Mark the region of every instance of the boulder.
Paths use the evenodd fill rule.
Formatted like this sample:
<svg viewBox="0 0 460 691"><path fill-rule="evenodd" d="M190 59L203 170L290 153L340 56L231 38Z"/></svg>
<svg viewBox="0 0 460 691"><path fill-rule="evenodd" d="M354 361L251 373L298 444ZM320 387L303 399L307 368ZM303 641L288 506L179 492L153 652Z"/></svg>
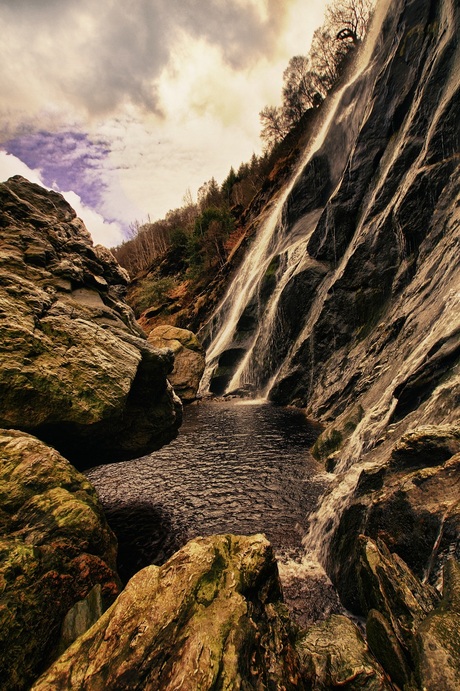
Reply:
<svg viewBox="0 0 460 691"><path fill-rule="evenodd" d="M443 598L439 606L427 616L418 629L416 639L416 673L420 688L434 691L438 689L460 689L460 641L459 637L460 623L460 564L454 560L448 560L444 567L444 581Z"/></svg>
<svg viewBox="0 0 460 691"><path fill-rule="evenodd" d="M391 553L382 541L375 542L364 536L360 536L358 540L358 589L363 612L367 614L372 610L376 610L381 613L390 624L401 646L410 653L412 650L415 633L420 624L439 602L439 597L434 588L428 585L423 585L398 555Z"/></svg>
<svg viewBox="0 0 460 691"><path fill-rule="evenodd" d="M0 652L0 677L4 691L26 689L44 668L58 646L62 621L75 603L85 598L96 585L100 587L102 605L109 606L119 592L119 582L115 571L116 540L105 519L95 491L86 477L78 472L56 451L30 435L14 430L0 430Z"/></svg>
<svg viewBox="0 0 460 691"><path fill-rule="evenodd" d="M357 540L360 534L384 541L391 551L399 555L419 579L426 579L436 584L443 563L450 554L459 556L460 512L460 500L458 490L460 476L459 425L430 425L410 430L397 441L380 464L362 471L350 502L342 514L332 538L328 571L346 606L359 613L361 604L356 589Z"/></svg>
<svg viewBox="0 0 460 691"><path fill-rule="evenodd" d="M142 455L174 438L180 423L180 404L167 380L173 362L171 353L155 350L137 325L132 311L122 300L129 278L107 249L94 245L84 225L60 194L48 191L17 176L0 185L0 232L2 243L0 254L0 361L0 426L21 429L33 434L54 446L75 464L88 466L100 462L127 459Z"/></svg>
<svg viewBox="0 0 460 691"><path fill-rule="evenodd" d="M198 388L205 368L205 351L195 334L189 330L167 325L161 325L153 329L148 336L148 342L156 348L170 348L174 354L174 367L168 378L177 394L185 404L196 399Z"/></svg>
<svg viewBox="0 0 460 691"><path fill-rule="evenodd" d="M363 638L355 624L345 616L339 615L333 615L326 620L312 626L300 638L297 647L303 668L304 679L312 685L307 688L318 689L344 689L351 691L365 689L369 691L385 691L393 688L387 679L383 670L369 651Z"/></svg>
<svg viewBox="0 0 460 691"><path fill-rule="evenodd" d="M53 664L32 687L34 691L79 689L108 691L122 688L166 691L180 688L184 691L215 689L303 689L298 659L292 643L289 621L285 616L276 564L270 545L263 536L241 537L222 535L192 540L161 567L149 566L136 574L110 609Z"/></svg>

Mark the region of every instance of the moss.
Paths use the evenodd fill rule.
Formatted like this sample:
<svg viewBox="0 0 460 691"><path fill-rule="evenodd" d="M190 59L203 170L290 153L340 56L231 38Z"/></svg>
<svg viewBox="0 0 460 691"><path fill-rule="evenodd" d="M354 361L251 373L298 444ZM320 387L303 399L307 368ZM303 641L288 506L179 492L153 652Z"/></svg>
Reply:
<svg viewBox="0 0 460 691"><path fill-rule="evenodd" d="M332 429L320 435L312 449L312 454L316 460L323 460L339 449L342 443L343 439L342 433L336 429Z"/></svg>

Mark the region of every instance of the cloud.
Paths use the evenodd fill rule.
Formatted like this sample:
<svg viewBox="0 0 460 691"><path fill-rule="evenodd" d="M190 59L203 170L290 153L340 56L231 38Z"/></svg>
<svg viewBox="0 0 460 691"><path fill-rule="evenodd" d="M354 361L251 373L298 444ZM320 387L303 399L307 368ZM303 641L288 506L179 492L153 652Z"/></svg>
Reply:
<svg viewBox="0 0 460 691"><path fill-rule="evenodd" d="M0 180L4 181L15 175L21 175L30 181L40 185L48 189L54 189L62 194L85 224L92 237L93 241L97 244L102 244L110 248L122 243L124 238L122 228L119 223L106 221L103 216L87 206L74 191L62 191L56 186L47 185L43 180L39 171L30 168L22 161L16 157L4 151L0 151Z"/></svg>
<svg viewBox="0 0 460 691"><path fill-rule="evenodd" d="M4 67L0 74L0 146L38 173L47 186L75 193L84 205L106 220L125 228L133 221L159 217L180 204L187 187L194 191L213 176L220 182L230 170L260 151L258 112L266 105L279 102L283 70L291 56L306 51L314 28L321 22L324 0L128 0L39 0L1 0L0 5L0 58Z"/></svg>
<svg viewBox="0 0 460 691"><path fill-rule="evenodd" d="M62 194L76 212L78 217L82 219L92 238L95 244L101 244L109 248L120 245L124 239L123 231L119 223L106 221L103 216L85 205L77 194L72 191L64 191Z"/></svg>
<svg viewBox="0 0 460 691"><path fill-rule="evenodd" d="M178 32L185 32L194 38L219 46L225 60L236 70L246 69L272 51L295 0L241 0L230 2L215 0L200 2L193 0L138 0L132 2L113 0L81 0L77 3L72 0L3 0L0 10L0 27L2 34L0 57L4 68L0 77L0 85L5 103L16 103L25 108L46 109L64 100L68 107L99 116L129 102L152 112L161 113L157 90L157 79L169 61L170 51Z"/></svg>

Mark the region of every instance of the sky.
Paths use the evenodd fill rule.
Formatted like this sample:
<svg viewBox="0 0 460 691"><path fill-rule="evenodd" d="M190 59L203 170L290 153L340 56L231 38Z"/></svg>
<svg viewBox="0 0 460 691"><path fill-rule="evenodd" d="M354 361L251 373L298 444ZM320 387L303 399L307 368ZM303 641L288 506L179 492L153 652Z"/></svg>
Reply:
<svg viewBox="0 0 460 691"><path fill-rule="evenodd" d="M292 55L307 54L314 29L322 23L326 0L96 0L0 0L0 95L0 181L17 174L62 193L84 221L95 242L112 248L124 241L130 225L164 217L168 210L181 206L188 189L195 200L198 188L213 177L221 184L231 168L261 152L259 111L265 106L280 104L283 71Z"/></svg>

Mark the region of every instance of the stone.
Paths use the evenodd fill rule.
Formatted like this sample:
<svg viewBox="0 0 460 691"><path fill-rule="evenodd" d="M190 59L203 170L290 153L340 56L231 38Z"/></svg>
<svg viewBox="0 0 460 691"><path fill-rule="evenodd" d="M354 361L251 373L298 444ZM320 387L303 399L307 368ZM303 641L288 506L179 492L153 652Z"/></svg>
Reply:
<svg viewBox="0 0 460 691"><path fill-rule="evenodd" d="M181 418L181 406L166 378L173 364L171 354L152 347L136 323L133 312L122 300L129 278L107 249L94 245L84 225L63 197L17 176L0 185L2 250L0 254L0 426L25 430L53 445L74 463L82 467L106 461L126 460L147 453L175 437Z"/></svg>
<svg viewBox="0 0 460 691"><path fill-rule="evenodd" d="M174 354L174 367L168 378L177 394L185 404L196 399L198 388L205 368L205 351L195 334L189 330L167 325L161 325L156 327L149 333L148 342L156 348L170 348Z"/></svg>
<svg viewBox="0 0 460 691"><path fill-rule="evenodd" d="M271 548L264 536L257 535L250 537L222 535L192 540L162 566L147 566L133 577L111 608L54 663L32 686L33 691L80 689L109 691L122 688L166 691L179 688L188 691L212 689L304 689L299 670L299 661L292 642L292 632L282 604L278 572Z"/></svg>
<svg viewBox="0 0 460 691"><path fill-rule="evenodd" d="M420 624L439 602L439 596L433 587L422 584L398 555L391 553L382 541L375 542L367 537L361 535L358 539L358 590L362 608L365 614L376 609L389 623L400 645L410 655L412 651L415 634Z"/></svg>
<svg viewBox="0 0 460 691"><path fill-rule="evenodd" d="M312 685L307 688L318 689L345 689L349 691L364 689L371 691L389 691L392 687L379 663L374 659L356 625L347 617L340 615L333 615L326 620L314 625L301 635L297 643L297 647L303 668L303 674L306 681Z"/></svg>
<svg viewBox="0 0 460 691"><path fill-rule="evenodd" d="M444 589L442 601L439 606L427 616L418 629L416 637L416 673L420 688L430 690L460 688L460 564L454 560L448 560L444 567Z"/></svg>
<svg viewBox="0 0 460 691"><path fill-rule="evenodd" d="M79 601L69 610L64 619L61 629L61 633L58 648L58 653L61 654L81 635L85 633L102 615L103 611L101 588L100 584L96 584L84 599Z"/></svg>
<svg viewBox="0 0 460 691"><path fill-rule="evenodd" d="M361 472L352 497L343 512L331 540L331 557L328 568L330 577L338 589L344 604L355 612L361 611L356 588L357 540L361 533L375 540L379 538L385 542L389 549L403 559L418 578L436 584L444 561L449 556L460 556L460 500L458 489L460 478L460 454L455 452L458 446L458 425L431 425L410 430L393 444L378 465L368 467Z"/></svg>
<svg viewBox="0 0 460 691"><path fill-rule="evenodd" d="M405 654L399 642L391 625L385 617L377 610L371 609L368 614L366 622L366 636L368 645L370 649L383 668L392 680L402 689L408 687L411 679L411 671Z"/></svg>
<svg viewBox="0 0 460 691"><path fill-rule="evenodd" d="M120 584L115 570L116 540L105 519L95 491L86 477L78 472L56 451L30 435L14 430L0 430L0 652L0 675L2 689L14 691L28 688L56 652L59 642L61 625L68 611L96 587L100 589L102 607L110 605L118 593Z"/></svg>

